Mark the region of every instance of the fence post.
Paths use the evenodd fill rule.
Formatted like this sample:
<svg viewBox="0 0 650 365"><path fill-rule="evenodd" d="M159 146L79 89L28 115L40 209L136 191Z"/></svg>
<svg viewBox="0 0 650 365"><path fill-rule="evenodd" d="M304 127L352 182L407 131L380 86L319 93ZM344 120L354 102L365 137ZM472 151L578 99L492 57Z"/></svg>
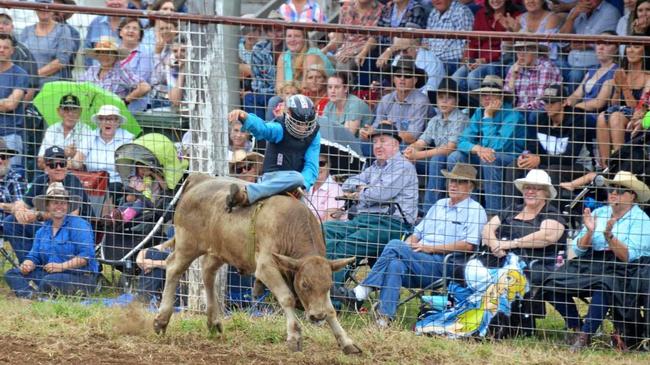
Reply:
<svg viewBox="0 0 650 365"><path fill-rule="evenodd" d="M201 144L192 144L192 171L201 171L224 176L228 173L227 153L228 145L228 126L227 117L228 111L239 104L239 84L237 51L237 43L240 30L234 26L189 24L192 73L193 77L188 77L188 99L193 103L189 113L190 127L193 142L201 141ZM240 0L189 0L188 5L190 13L209 15L240 16ZM188 310L203 311L206 307L199 262L195 261L191 266L188 273ZM217 274L215 285L217 300L223 307L227 276L225 265Z"/></svg>

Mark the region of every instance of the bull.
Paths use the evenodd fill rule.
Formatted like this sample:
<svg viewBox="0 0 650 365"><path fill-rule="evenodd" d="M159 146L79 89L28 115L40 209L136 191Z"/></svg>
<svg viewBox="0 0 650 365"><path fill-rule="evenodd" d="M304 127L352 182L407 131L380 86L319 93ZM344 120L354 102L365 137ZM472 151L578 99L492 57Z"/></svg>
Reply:
<svg viewBox="0 0 650 365"><path fill-rule="evenodd" d="M296 304L301 304L306 317L312 322L327 321L340 347L345 354L357 354L361 352L341 326L329 296L329 291L332 285L332 273L353 262L354 258L331 260L325 259L325 245L318 221L304 204L294 198L286 196L273 196L253 206L236 208L230 215L225 211L226 197L233 182L244 183L243 181L225 177L213 177L204 174L194 173L188 177L174 216L175 236L164 244L175 249L167 259L166 280L159 312L154 321L154 330L158 333L164 333L172 314L175 294L180 277L194 260L200 257L202 276L207 298L207 325L210 333L223 332L220 306L216 303L214 285L216 272L223 264L230 264L244 274L255 274L256 280L253 290L254 297L261 295L265 286L272 292L284 311L287 319L287 345L291 351L302 351L301 329L295 313Z"/></svg>

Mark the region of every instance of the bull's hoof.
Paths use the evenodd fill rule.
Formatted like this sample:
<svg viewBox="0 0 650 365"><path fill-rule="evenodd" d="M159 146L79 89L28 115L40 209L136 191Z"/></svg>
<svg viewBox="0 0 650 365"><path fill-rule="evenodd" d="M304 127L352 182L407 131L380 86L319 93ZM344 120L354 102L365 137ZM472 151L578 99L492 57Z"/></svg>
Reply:
<svg viewBox="0 0 650 365"><path fill-rule="evenodd" d="M223 333L223 326L221 322L218 322L214 323L208 323L208 330L210 335L213 336Z"/></svg>
<svg viewBox="0 0 650 365"><path fill-rule="evenodd" d="M301 352L302 350L302 339L288 339L287 341L287 345L290 351L295 352Z"/></svg>
<svg viewBox="0 0 650 365"><path fill-rule="evenodd" d="M155 333L159 335L164 335L167 327L167 323L163 323L157 319L154 319L153 326Z"/></svg>
<svg viewBox="0 0 650 365"><path fill-rule="evenodd" d="M343 349L344 354L347 355L358 355L362 353L362 351L359 347L354 344L352 344L345 346Z"/></svg>

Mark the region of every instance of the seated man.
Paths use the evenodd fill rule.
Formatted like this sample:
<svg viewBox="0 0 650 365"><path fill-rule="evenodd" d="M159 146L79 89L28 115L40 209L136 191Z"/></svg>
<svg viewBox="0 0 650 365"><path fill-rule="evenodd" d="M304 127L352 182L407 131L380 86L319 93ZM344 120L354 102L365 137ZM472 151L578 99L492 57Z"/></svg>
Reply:
<svg viewBox="0 0 650 365"><path fill-rule="evenodd" d="M580 153L586 143L585 130L584 132L586 114L573 113L571 109L563 107L564 98L562 84L553 84L543 92L542 99L545 104L545 113L541 114L538 124L529 126L530 136L526 144L526 150L512 163L511 168L506 169L504 179L505 185L504 194L507 200L515 196L515 188L512 182L519 178L523 177L526 172L535 169L545 170L554 182L570 181L585 172L587 168L580 159Z"/></svg>
<svg viewBox="0 0 650 365"><path fill-rule="evenodd" d="M26 191L27 185L24 177L11 168L10 158L18 152L8 147L2 138L0 138L0 214L3 220L13 212L13 207L15 202L22 199L24 192ZM1 232L2 222L0 222L0 234Z"/></svg>
<svg viewBox="0 0 650 365"><path fill-rule="evenodd" d="M21 154L23 153L23 140L21 131L24 127L25 112L24 111L23 99L29 87L29 77L25 71L13 63L12 58L14 51L13 37L9 34L0 34L0 137L2 137L7 145L18 152L12 159L12 165L22 167L23 165Z"/></svg>
<svg viewBox="0 0 650 365"><path fill-rule="evenodd" d="M69 215L79 215L83 217L92 217L92 207L79 179L67 171L67 165L63 148L54 145L45 151L45 173L38 176L32 181L30 188L21 200L14 202L12 210L13 214L4 219L3 226L5 238L9 241L19 261L22 262L32 246L32 239L36 230L41 226L41 222L49 219L49 213L34 209L34 197L44 194L52 183L59 182L73 195L81 196L82 204L71 211Z"/></svg>
<svg viewBox="0 0 650 365"><path fill-rule="evenodd" d="M360 129L359 134L362 141L368 141L373 134L373 130L381 124L390 123L398 130L400 140L407 144L414 143L423 131L428 113L429 103L428 98L416 88L423 86L418 84L418 80L424 78L421 70L417 69L413 60L407 57L401 57L391 71L395 87L395 91L383 97L376 108L376 117L373 124ZM370 151L364 151L365 155L370 155Z"/></svg>
<svg viewBox="0 0 650 365"><path fill-rule="evenodd" d="M231 112L228 117L230 124L238 121L244 124L244 131L250 132L256 139L268 141L266 154L263 165L263 174L259 182L249 184L243 189L236 183L231 184L230 193L226 200L227 212L231 211L233 207L250 205L259 200L287 191L303 187L307 192L314 183L318 174L318 158L320 151L320 136L319 127L316 120L316 111L313 102L306 96L299 94L288 97L283 117L267 123L255 115L237 109Z"/></svg>
<svg viewBox="0 0 650 365"><path fill-rule="evenodd" d="M5 279L10 287L18 297L30 298L36 293L46 293L59 292L70 295L77 293L77 291L92 292L96 286L99 265L94 256L94 236L92 227L85 219L68 214L82 201L79 196L70 195L59 181L49 186L45 195L39 195L34 198L34 204L37 210L48 212L48 219L36 233L33 246L22 262L19 268L10 269L5 275Z"/></svg>
<svg viewBox="0 0 650 365"><path fill-rule="evenodd" d="M489 215L497 214L502 208L502 187L504 167L510 165L518 153L522 151L525 141L525 129L522 124L523 119L520 113L513 109L511 97L503 93L503 81L500 77L493 75L488 75L483 80L480 88L474 91L479 93L481 107L477 109L459 139L457 151L449 155L447 162L448 168L453 166L458 162L468 162L480 166L482 179L484 183L485 203L485 208Z"/></svg>
<svg viewBox="0 0 650 365"><path fill-rule="evenodd" d="M469 196L477 183L477 170L468 164L457 164L450 173L443 169L442 173L447 179L449 198L439 200L431 207L426 216L415 228L413 234L404 241L395 239L389 242L363 283L354 289L356 299L360 301L366 299L371 290L379 289L378 324L384 325L395 316L402 286L413 288L424 288L443 276L443 262L445 254L454 253L470 253L480 242L480 233L488 218L482 206ZM448 277L453 277L454 270L464 264L464 260L460 259L450 261L446 272Z"/></svg>
<svg viewBox="0 0 650 365"><path fill-rule="evenodd" d="M400 137L397 130L392 125L382 124L375 129L370 137L373 142L375 161L360 173L347 179L342 187L348 198L359 201L349 212L355 216L348 221L329 221L322 224L325 233L327 258L332 259L354 256L359 260L365 257L376 258L388 241L399 238L402 234L410 229L417 216L418 184L415 168L399 151ZM334 273L334 286L342 286L346 276L346 269Z"/></svg>

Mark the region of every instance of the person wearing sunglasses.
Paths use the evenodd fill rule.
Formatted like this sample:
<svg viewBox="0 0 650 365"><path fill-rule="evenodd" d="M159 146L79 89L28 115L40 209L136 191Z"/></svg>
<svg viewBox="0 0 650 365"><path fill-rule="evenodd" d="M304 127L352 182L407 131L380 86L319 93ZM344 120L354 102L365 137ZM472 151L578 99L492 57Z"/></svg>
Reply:
<svg viewBox="0 0 650 365"><path fill-rule="evenodd" d="M53 146L60 146L64 147L65 157L70 160L71 167L78 169L82 168L90 146L94 132L88 125L80 121L82 111L79 98L73 94L66 94L60 98L57 112L62 121L53 124L46 129L38 154L38 168L42 170L45 168L45 162L44 155L46 150Z"/></svg>
<svg viewBox="0 0 650 365"><path fill-rule="evenodd" d="M239 149L234 151L231 159L229 162L230 176L232 176L248 182L255 183L259 178L261 174L261 169L264 156L255 152L247 152L241 149Z"/></svg>
<svg viewBox="0 0 650 365"><path fill-rule="evenodd" d="M345 216L342 211L344 205L344 201L334 199L345 194L342 189L334 180L330 174L330 164L328 155L321 152L319 159L319 174L314 185L307 195L307 199L310 203L308 205L311 211L323 222L330 220L345 220Z"/></svg>
<svg viewBox="0 0 650 365"><path fill-rule="evenodd" d="M44 151L44 173L35 177L32 181L29 189L22 198L14 203L12 209L13 214L6 217L3 222L3 226L5 239L9 241L19 261L22 262L32 246L32 241L36 230L42 226L41 222L50 218L49 213L35 210L33 201L36 196L44 195L52 183L62 183L65 189L73 195L81 197L82 204L69 214L77 215L87 218L93 216L92 207L88 197L79 179L68 171L66 157L63 147L53 146Z"/></svg>
<svg viewBox="0 0 650 365"><path fill-rule="evenodd" d="M628 308L624 304L628 300L639 297L627 291L626 281L631 282L631 271L641 259L650 257L650 218L639 205L650 200L650 188L629 171L620 171L611 179L604 179L607 186L607 204L592 211L585 207L583 214L583 227L573 242L573 250L578 258L570 261L548 278L544 284L546 297L564 318L567 329L572 332L568 338L572 353L590 345L592 335L598 330L612 304L618 305L615 309ZM587 315L582 321L572 297L591 297ZM618 331L624 330L624 321L617 326Z"/></svg>

